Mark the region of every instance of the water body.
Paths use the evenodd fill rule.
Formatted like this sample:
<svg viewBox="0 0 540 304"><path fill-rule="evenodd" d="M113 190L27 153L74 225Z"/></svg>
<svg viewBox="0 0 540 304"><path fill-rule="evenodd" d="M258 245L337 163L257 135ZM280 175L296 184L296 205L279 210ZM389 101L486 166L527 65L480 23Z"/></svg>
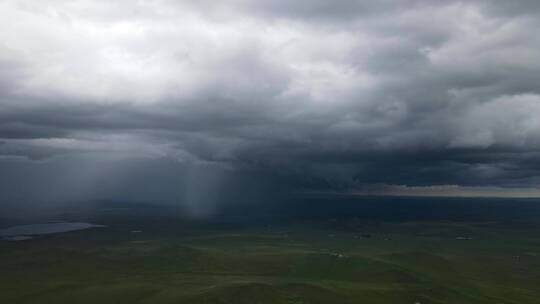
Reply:
<svg viewBox="0 0 540 304"><path fill-rule="evenodd" d="M4 229L0 229L0 239L7 240L18 241L31 239L34 236L67 232L92 228L100 227L104 227L103 225L99 225L81 222L59 222L57 223L35 224L25 225L21 225L10 227Z"/></svg>
<svg viewBox="0 0 540 304"><path fill-rule="evenodd" d="M1 240L12 241L22 241L32 239L34 238L30 236L26 236L22 235L23 236L12 236L4 237L0 238Z"/></svg>

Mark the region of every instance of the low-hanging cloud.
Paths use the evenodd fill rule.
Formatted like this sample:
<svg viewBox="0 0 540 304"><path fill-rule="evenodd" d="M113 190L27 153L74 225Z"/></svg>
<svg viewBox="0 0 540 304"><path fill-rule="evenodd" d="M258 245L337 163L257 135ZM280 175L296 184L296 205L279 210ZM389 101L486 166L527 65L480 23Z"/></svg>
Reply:
<svg viewBox="0 0 540 304"><path fill-rule="evenodd" d="M20 178L19 190L4 186L5 199L15 200L21 188L38 187L39 181L25 186L19 168L33 166L30 172L50 169L43 163L54 163L69 175L86 173L66 169L74 164L107 162L107 166L88 166L97 180L115 163L171 162L187 167L177 172L209 171L215 173L178 173L175 178L160 179L160 166L139 171L173 187L188 184L187 175L198 176L197 180L211 180L213 192L226 176L254 176L268 185L279 185L279 189L306 190L362 189L369 185L404 185L414 187L445 185L537 188L540 153L540 37L540 7L536 1L352 1L224 1L217 3L210 1L50 1L44 2L7 0L0 3L0 174L4 182ZM109 196L128 186L91 188L91 177L77 182L86 187L78 196ZM181 195L171 189L169 197L191 200L205 195L186 190ZM124 164L114 170L129 171ZM117 173L125 181L133 177Z"/></svg>

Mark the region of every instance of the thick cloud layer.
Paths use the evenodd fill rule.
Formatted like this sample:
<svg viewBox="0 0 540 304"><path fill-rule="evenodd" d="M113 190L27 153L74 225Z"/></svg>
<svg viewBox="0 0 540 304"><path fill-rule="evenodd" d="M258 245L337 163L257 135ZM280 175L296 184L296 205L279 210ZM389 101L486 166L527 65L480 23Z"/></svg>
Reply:
<svg viewBox="0 0 540 304"><path fill-rule="evenodd" d="M197 184L223 184L222 180L261 180L264 187L297 191L361 191L372 187L398 189L439 189L435 185L530 188L537 188L540 174L540 54L540 6L537 1L353 1L252 1L246 0L216 1L40 1L9 0L0 2L0 162L4 201L48 196L52 199L71 199L42 190L52 175L79 197L119 195L143 175L150 190L135 196L185 200L195 173ZM103 186L103 178L114 173L116 186Z"/></svg>

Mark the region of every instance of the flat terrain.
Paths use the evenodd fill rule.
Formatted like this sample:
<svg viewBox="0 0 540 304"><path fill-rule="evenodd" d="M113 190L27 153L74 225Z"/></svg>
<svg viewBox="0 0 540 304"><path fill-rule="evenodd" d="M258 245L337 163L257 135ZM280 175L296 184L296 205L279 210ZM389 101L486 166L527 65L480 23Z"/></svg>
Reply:
<svg viewBox="0 0 540 304"><path fill-rule="evenodd" d="M93 219L107 227L37 237L31 240L15 242L0 241L0 303L292 303L461 303L518 304L540 303L540 225L533 221L510 222L426 220L390 222L365 220L353 217L252 223L186 223L170 216L121 217L110 216Z"/></svg>

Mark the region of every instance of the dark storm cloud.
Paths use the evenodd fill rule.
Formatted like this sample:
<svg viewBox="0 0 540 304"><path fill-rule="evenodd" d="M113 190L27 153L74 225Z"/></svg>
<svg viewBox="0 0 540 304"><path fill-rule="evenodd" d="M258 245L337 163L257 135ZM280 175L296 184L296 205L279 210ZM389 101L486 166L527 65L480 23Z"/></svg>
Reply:
<svg viewBox="0 0 540 304"><path fill-rule="evenodd" d="M416 187L443 185L537 188L540 135L540 38L535 34L540 28L538 1L235 1L219 2L163 1L140 3L60 0L43 3L24 1L4 1L1 5L0 80L0 155L3 180L20 180L20 166L37 166L27 172L44 179L51 174L68 183L78 162L93 170L86 179L75 179L78 196L118 196L142 175L154 187L182 187L177 191L152 191L134 196L184 200L219 200L202 194L214 191L193 186L200 183L223 184L229 180L259 180L265 187L290 191L371 189L372 185L402 185ZM116 186L95 186L115 166ZM173 162L179 165L178 174L166 173ZM55 163L54 169L43 167L44 163ZM126 174L136 167L137 174Z"/></svg>

